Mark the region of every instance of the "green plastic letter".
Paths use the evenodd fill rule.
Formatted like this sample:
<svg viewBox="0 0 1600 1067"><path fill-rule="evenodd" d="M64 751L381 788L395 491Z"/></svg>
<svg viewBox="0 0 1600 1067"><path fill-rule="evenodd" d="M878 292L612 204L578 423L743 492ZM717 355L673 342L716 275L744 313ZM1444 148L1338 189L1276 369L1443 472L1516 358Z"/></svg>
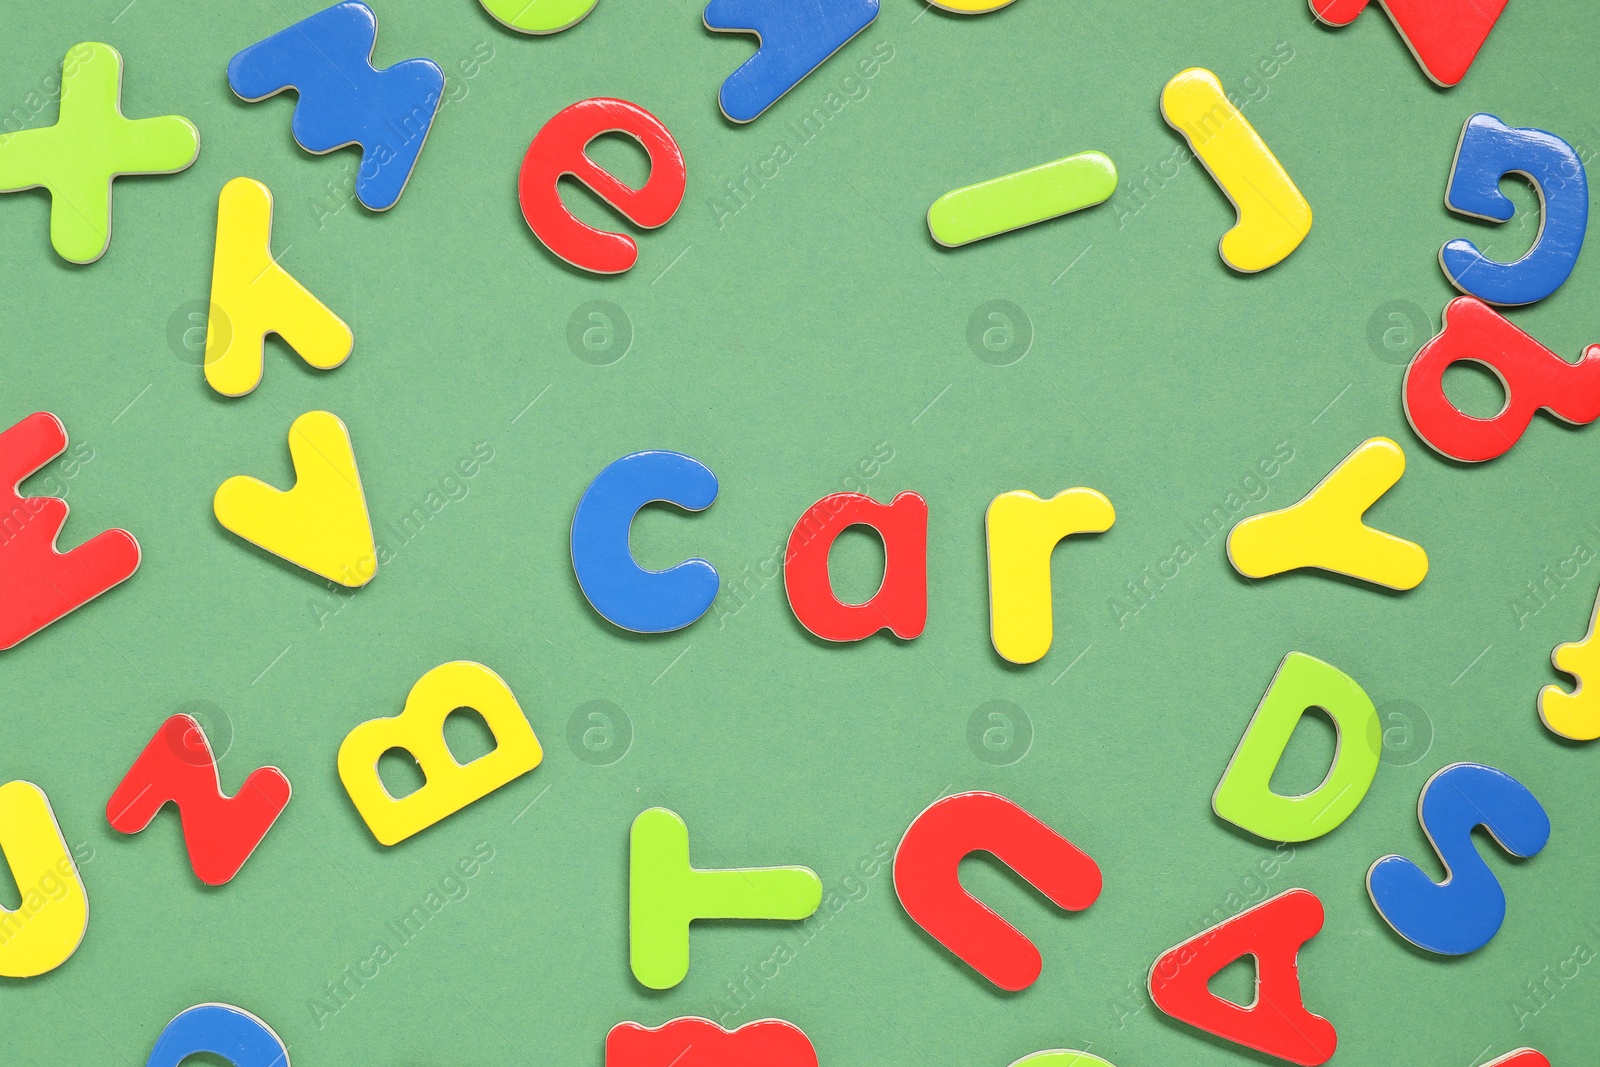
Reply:
<svg viewBox="0 0 1600 1067"><path fill-rule="evenodd" d="M1358 684L1333 666L1299 652L1290 652L1283 660L1212 797L1216 815L1260 837L1281 842L1309 841L1330 832L1352 814L1367 792L1378 769L1382 738L1380 721L1373 704ZM1270 780L1303 713L1314 707L1323 709L1335 722L1338 740L1333 763L1322 783L1310 793L1289 798L1270 791Z"/></svg>
<svg viewBox="0 0 1600 1067"><path fill-rule="evenodd" d="M811 916L822 902L822 883L815 873L804 867L697 870L690 866L687 826L677 814L665 808L651 808L638 815L631 829L629 907L631 969L639 982L652 989L669 989L685 979L689 966L689 923L702 918L800 920Z"/></svg>

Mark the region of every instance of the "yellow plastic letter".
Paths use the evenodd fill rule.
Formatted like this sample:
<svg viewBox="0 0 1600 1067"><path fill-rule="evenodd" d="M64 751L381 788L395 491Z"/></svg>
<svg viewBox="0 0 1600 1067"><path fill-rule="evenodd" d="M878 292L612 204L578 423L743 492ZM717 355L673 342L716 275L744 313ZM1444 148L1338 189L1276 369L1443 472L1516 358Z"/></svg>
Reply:
<svg viewBox="0 0 1600 1067"><path fill-rule="evenodd" d="M214 390L228 396L242 396L257 388L263 373L263 340L268 333L277 333L311 366L327 371L345 362L353 347L353 331L274 260L271 251L272 195L264 183L240 176L225 184L220 196L204 366L206 379Z"/></svg>
<svg viewBox="0 0 1600 1067"><path fill-rule="evenodd" d="M1427 553L1415 543L1366 526L1361 517L1402 477L1406 459L1399 445L1384 436L1364 441L1304 498L1288 508L1247 518L1231 529L1227 542L1228 557L1237 571L1248 578L1261 578L1300 568L1316 568L1353 577L1397 590L1409 590L1419 585L1429 571Z"/></svg>
<svg viewBox="0 0 1600 1067"><path fill-rule="evenodd" d="M1257 132L1228 98L1216 74L1202 68L1189 68L1172 77L1161 94L1161 109L1166 122L1185 136L1190 146L1237 210L1237 223L1222 237L1218 251L1225 263L1238 272L1251 273L1270 268L1289 256L1308 235L1313 219L1311 207Z"/></svg>
<svg viewBox="0 0 1600 1067"><path fill-rule="evenodd" d="M995 497L986 514L992 639L996 652L1013 663L1024 664L1039 661L1049 649L1054 638L1050 564L1053 547L1062 539L1076 533L1100 533L1113 526L1115 511L1106 496L1089 488L1071 488L1046 501L1027 491L1011 491Z"/></svg>
<svg viewBox="0 0 1600 1067"><path fill-rule="evenodd" d="M1539 714L1547 729L1569 740L1590 741L1600 738L1600 642L1597 638L1597 625L1600 621L1600 598L1598 596L1588 630L1581 641L1558 644L1551 654L1552 664L1557 670L1572 676L1577 684L1570 694L1557 685L1545 685L1537 698Z"/></svg>
<svg viewBox="0 0 1600 1067"><path fill-rule="evenodd" d="M399 716L375 719L356 726L342 742L338 755L339 776L358 811L379 843L392 846L471 804L536 767L542 760L542 748L507 684L485 665L457 660L430 670L414 685ZM444 720L457 708L469 708L481 715L495 738L495 749L465 765L456 762L443 737ZM412 793L397 800L386 791L376 769L379 758L391 748L409 752L423 771L426 783Z"/></svg>
<svg viewBox="0 0 1600 1067"><path fill-rule="evenodd" d="M349 434L343 422L329 412L317 411L300 416L291 426L288 441L297 481L289 491L281 491L253 477L234 476L219 487L214 497L214 512L221 526L267 551L326 578L352 588L366 585L377 573L377 556L368 512Z"/></svg>

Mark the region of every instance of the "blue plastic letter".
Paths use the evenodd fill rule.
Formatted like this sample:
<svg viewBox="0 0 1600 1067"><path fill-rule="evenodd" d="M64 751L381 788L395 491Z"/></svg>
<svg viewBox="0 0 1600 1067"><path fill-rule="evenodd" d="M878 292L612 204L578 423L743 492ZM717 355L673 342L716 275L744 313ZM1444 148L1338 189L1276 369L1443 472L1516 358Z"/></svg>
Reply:
<svg viewBox="0 0 1600 1067"><path fill-rule="evenodd" d="M1525 786L1500 770L1473 763L1457 763L1437 771L1423 787L1418 807L1419 821L1445 868L1445 881L1436 884L1413 861L1394 854L1375 861L1367 876L1368 892L1379 915L1402 937L1425 950L1444 955L1463 955L1480 949L1489 942L1505 920L1506 898L1497 878L1476 851L1470 834L1482 825L1505 851L1523 859L1538 853L1548 841L1551 827L1545 810Z"/></svg>
<svg viewBox="0 0 1600 1067"><path fill-rule="evenodd" d="M571 533L572 564L579 584L590 604L611 623L628 630L643 633L665 633L689 626L709 609L718 592L719 578L716 569L704 559L693 558L660 572L643 570L634 560L630 548L631 522L638 511L648 503L667 502L690 511L701 511L713 504L718 492L717 478L705 465L687 455L665 451L644 451L625 456L606 467L587 488L575 511Z"/></svg>
<svg viewBox="0 0 1600 1067"><path fill-rule="evenodd" d="M208 1003L189 1008L179 1014L162 1031L147 1062L147 1067L177 1067L186 1058L199 1052L223 1057L236 1067L290 1067L285 1045L267 1024L252 1014L239 1008L219 1003Z"/></svg>
<svg viewBox="0 0 1600 1067"><path fill-rule="evenodd" d="M719 106L727 118L739 123L751 122L872 22L879 13L879 0L709 0L702 19L709 30L754 33L760 38L759 50L725 80L719 94Z"/></svg>
<svg viewBox="0 0 1600 1067"><path fill-rule="evenodd" d="M1508 263L1488 259L1468 240L1455 238L1441 248L1440 263L1450 282L1462 292L1497 305L1527 305L1550 296L1567 280L1576 264L1586 235L1589 200L1584 162L1568 142L1544 130L1509 127L1491 114L1474 114L1463 127L1446 194L1446 207L1458 213L1504 224L1515 216L1515 206L1499 189L1501 178L1516 173L1537 185L1541 203L1541 225L1531 248L1521 259Z"/></svg>
<svg viewBox="0 0 1600 1067"><path fill-rule="evenodd" d="M354 143L362 148L362 161L353 185L359 201L370 210L385 211L397 202L411 174L442 100L445 78L438 64L428 59L409 59L380 71L371 64L377 33L376 17L366 3L348 0L311 16L235 55L228 65L229 86L240 97L253 103L292 87L299 93L291 124L296 143L308 151L321 154Z"/></svg>

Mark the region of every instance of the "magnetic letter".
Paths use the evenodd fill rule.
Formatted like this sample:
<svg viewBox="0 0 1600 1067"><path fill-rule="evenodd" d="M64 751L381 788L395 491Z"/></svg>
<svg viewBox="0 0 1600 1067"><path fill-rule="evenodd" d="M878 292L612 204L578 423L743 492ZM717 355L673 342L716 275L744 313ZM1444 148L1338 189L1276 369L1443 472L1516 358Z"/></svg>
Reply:
<svg viewBox="0 0 1600 1067"><path fill-rule="evenodd" d="M114 829L129 835L144 830L166 803L173 802L179 808L185 844L195 876L209 885L222 885L233 878L285 808L291 796L291 784L277 767L264 767L251 772L234 798L223 795L211 745L198 721L181 713L166 720L145 747L107 803L107 819Z"/></svg>
<svg viewBox="0 0 1600 1067"><path fill-rule="evenodd" d="M350 328L275 261L271 251L272 193L263 183L242 177L227 182L220 195L204 362L205 379L216 392L229 396L243 396L257 387L263 374L265 335L275 332L311 366L324 371L341 365L353 349L353 334Z"/></svg>
<svg viewBox="0 0 1600 1067"><path fill-rule="evenodd" d="M293 87L298 95L291 124L295 141L308 152L323 154L354 143L361 147L362 161L353 184L357 199L370 210L385 211L398 201L411 175L443 98L445 79L442 69L432 60L414 57L379 71L370 62L376 45L377 21L372 9L357 0L348 0L313 15L238 53L228 64L230 89L243 100L254 103Z"/></svg>
<svg viewBox="0 0 1600 1067"><path fill-rule="evenodd" d="M132 576L141 562L140 546L132 534L120 529L106 530L66 553L57 552L55 544L70 511L66 502L54 497L21 497L19 484L66 450L68 439L63 423L52 413L36 412L0 434L0 558L0 650L10 648Z"/></svg>
<svg viewBox="0 0 1600 1067"><path fill-rule="evenodd" d="M1330 1022L1305 1008L1300 988L1297 958L1299 948L1322 928L1325 910L1317 896L1298 887L1258 904L1164 953L1151 967L1148 984L1152 1001L1167 1015L1227 1040L1305 1067L1315 1067L1331 1058L1337 1046L1337 1033ZM1212 994L1207 984L1222 968L1246 955L1253 955L1256 967L1256 996L1247 1008Z"/></svg>
<svg viewBox="0 0 1600 1067"><path fill-rule="evenodd" d="M1587 424L1600 418L1600 344L1587 347L1579 364L1569 363L1530 337L1482 302L1472 297L1458 297L1445 307L1443 331L1421 347L1406 371L1403 396L1406 416L1419 437L1442 455L1464 462L1484 462L1509 451L1527 429L1537 411L1546 410L1570 424ZM1454 406L1444 392L1442 381L1447 367L1462 360L1480 363L1497 374L1506 392L1506 407L1487 420L1467 415Z"/></svg>
<svg viewBox="0 0 1600 1067"><path fill-rule="evenodd" d="M130 120L121 113L123 58L117 50L104 43L86 42L72 46L63 63L58 121L53 126L0 134L0 193L43 187L51 193L50 238L56 253L69 262L84 264L98 260L108 248L111 237L113 181L119 175L176 173L189 167L199 155L199 133L188 119L176 115Z"/></svg>
<svg viewBox="0 0 1600 1067"><path fill-rule="evenodd" d="M822 899L822 882L812 870L801 866L712 870L694 869L690 864L687 826L676 813L660 807L646 810L635 819L630 834L629 917L630 966L638 982L652 989L672 988L688 976L690 922L701 919L802 920L814 914Z"/></svg>
<svg viewBox="0 0 1600 1067"><path fill-rule="evenodd" d="M1287 508L1247 518L1232 528L1227 539L1227 554L1236 571L1249 578L1263 578L1299 568L1315 568L1364 580L1398 590L1408 590L1420 584L1428 570L1427 554L1419 545L1365 525L1362 516L1400 479L1405 467L1405 454L1398 444L1383 436L1364 441L1303 499Z"/></svg>
<svg viewBox="0 0 1600 1067"><path fill-rule="evenodd" d="M1556 669L1572 676L1576 684L1570 694L1557 685L1545 685L1539 693L1538 708L1541 719L1547 729L1570 740L1590 741L1600 737L1600 639L1600 596L1597 596L1586 635L1579 641L1559 644L1552 650L1551 661Z"/></svg>
<svg viewBox="0 0 1600 1067"><path fill-rule="evenodd" d="M0 907L0 978L30 978L55 969L75 953L83 937L88 919L88 898L45 793L33 783L17 780L0 786L0 849L22 901L15 911ZM51 882L61 884L60 895L45 892Z"/></svg>
<svg viewBox="0 0 1600 1067"><path fill-rule="evenodd" d="M243 1009L220 1003L207 1003L186 1009L173 1019L160 1034L145 1067L177 1067L191 1055L206 1053L221 1057L236 1067L290 1067L286 1047L278 1036L265 1022Z"/></svg>
<svg viewBox="0 0 1600 1067"><path fill-rule="evenodd" d="M543 750L508 685L490 669L478 663L455 660L430 670L412 687L401 715L362 722L346 736L338 751L338 772L348 794L377 841L392 846L471 804L537 767ZM444 721L457 708L470 708L482 717L495 739L495 748L463 766L455 760L443 738ZM411 754L423 772L425 783L409 795L394 799L385 788L377 772L378 759L389 749L400 749Z"/></svg>
<svg viewBox="0 0 1600 1067"><path fill-rule="evenodd" d="M1111 528L1116 515L1110 501L1096 490L1073 487L1046 501L1027 491L1010 491L994 498L986 513L986 526L990 593L992 642L999 655L1017 664L1035 663L1047 653L1054 638L1050 562L1055 544L1074 533L1099 533Z"/></svg>
<svg viewBox="0 0 1600 1067"><path fill-rule="evenodd" d="M1220 238L1219 255L1230 268L1246 274L1265 270L1287 258L1307 236L1313 224L1313 210L1273 153L1228 96L1215 74L1202 68L1190 68L1174 76L1162 90L1161 107L1165 122L1180 132L1237 211L1237 223Z"/></svg>
<svg viewBox="0 0 1600 1067"><path fill-rule="evenodd" d="M1101 1057L1074 1050L1052 1049L1032 1053L1012 1062L1011 1067L1115 1067ZM947 6L945 10L959 10ZM937 6L945 7L944 3Z"/></svg>
<svg viewBox="0 0 1600 1067"><path fill-rule="evenodd" d="M1503 924L1507 899L1496 877L1477 852L1471 834L1479 826L1486 828L1499 846L1512 855L1525 859L1538 853L1547 843L1551 828L1547 814L1532 793L1516 779L1495 768L1469 763L1456 763L1437 771L1423 787L1418 807L1418 820L1444 867L1445 880L1437 884L1411 860L1394 854L1378 859L1369 870L1366 885L1376 911L1399 935L1421 948L1442 955L1465 955L1485 946Z"/></svg>
<svg viewBox="0 0 1600 1067"><path fill-rule="evenodd" d="M1456 84L1464 77L1505 6L1508 0L1379 0L1428 77L1438 85L1448 87ZM1368 0L1310 0L1311 9L1317 19L1331 26L1344 26L1355 20L1368 6Z"/></svg>
<svg viewBox="0 0 1600 1067"><path fill-rule="evenodd" d="M629 236L597 229L578 220L561 202L557 181L565 175L577 179L636 226L655 229L670 220L680 205L686 189L686 168L683 154L665 126L647 110L625 100L597 98L577 102L553 116L535 136L526 153L519 176L519 200L526 223L553 254L575 266L594 273L614 274L629 270L637 260L637 243ZM649 175L640 189L630 188L588 157L585 149L594 138L610 132L626 134L640 143L650 161Z"/></svg>
<svg viewBox="0 0 1600 1067"><path fill-rule="evenodd" d="M1450 282L1462 292L1496 305L1527 305L1551 296L1567 279L1576 265L1586 234L1589 196L1583 160L1565 140L1543 130L1509 127L1491 114L1473 115L1463 127L1446 193L1445 204L1452 211L1501 224L1515 218L1515 204L1500 192L1500 179L1515 173L1534 183L1539 193L1541 220L1536 240L1524 257L1507 264L1484 257L1470 240L1454 239L1440 249L1440 264Z"/></svg>
<svg viewBox="0 0 1600 1067"><path fill-rule="evenodd" d="M822 499L806 511L794 528L788 542L784 571L788 599L798 621L816 636L835 642L859 641L884 628L902 639L911 640L922 633L927 616L927 502L917 493L904 492L887 506L858 493L836 493ZM836 538L853 524L871 526L883 540L885 565L881 587L863 604L844 604L833 594L829 571L829 555Z"/></svg>
<svg viewBox="0 0 1600 1067"><path fill-rule="evenodd" d="M704 1018L682 1017L652 1029L630 1021L617 1024L608 1033L605 1045L605 1067L817 1067L818 1061L812 1042L798 1027L779 1019L763 1019L728 1030Z"/></svg>
<svg viewBox="0 0 1600 1067"><path fill-rule="evenodd" d="M365 585L377 575L378 562L369 515L348 429L339 418L326 411L312 411L297 418L289 428L288 443L297 483L286 492L248 475L231 477L218 488L213 499L214 515L224 528L259 547L324 578L352 588Z"/></svg>
<svg viewBox="0 0 1600 1067"><path fill-rule="evenodd" d="M560 32L578 23L596 6L598 0L480 0L484 8L498 21L509 28L528 34L548 34Z"/></svg>
<svg viewBox="0 0 1600 1067"><path fill-rule="evenodd" d="M696 513L712 505L718 492L717 478L707 467L685 454L648 450L625 456L606 467L586 490L575 511L571 532L571 552L574 572L586 598L599 614L618 627L639 633L664 633L690 626L710 608L720 586L716 569L704 559L694 558L662 571L648 571L636 565L629 546L631 523L638 510L650 503L665 502Z"/></svg>
<svg viewBox="0 0 1600 1067"><path fill-rule="evenodd" d="M957 877L961 859L975 851L989 852L1060 908L1077 912L1090 906L1099 896L1103 879L1095 861L1058 833L1010 800L987 792L969 792L940 799L919 815L909 826L895 854L893 873L896 894L908 915L934 939L997 986L1015 992L1033 983L1042 970L1042 956L1024 935L965 890Z"/></svg>
<svg viewBox="0 0 1600 1067"><path fill-rule="evenodd" d="M1010 174L994 177L944 194L935 201L926 215L931 236L943 246L955 247L1092 207L1106 201L1117 190L1118 178L1114 162L1099 151L1086 151Z"/></svg>
<svg viewBox="0 0 1600 1067"><path fill-rule="evenodd" d="M1514 1050L1485 1064L1484 1067L1550 1067L1549 1060L1541 1053L1529 1047L1523 1047Z"/></svg>
<svg viewBox="0 0 1600 1067"><path fill-rule="evenodd" d="M719 91L719 105L726 118L743 124L752 121L875 20L879 12L879 0L709 0L702 18L708 30L757 34L760 44L758 51L728 77Z"/></svg>
<svg viewBox="0 0 1600 1067"><path fill-rule="evenodd" d="M1256 835L1273 841L1296 842L1311 840L1330 832L1352 814L1367 792L1377 772L1382 744L1381 722L1372 703L1360 686L1338 669L1301 652L1286 654L1213 795L1213 808L1220 817ZM1333 763L1322 783L1312 793L1286 798L1271 791L1270 780L1303 714L1313 708L1322 708L1335 722L1338 740Z"/></svg>

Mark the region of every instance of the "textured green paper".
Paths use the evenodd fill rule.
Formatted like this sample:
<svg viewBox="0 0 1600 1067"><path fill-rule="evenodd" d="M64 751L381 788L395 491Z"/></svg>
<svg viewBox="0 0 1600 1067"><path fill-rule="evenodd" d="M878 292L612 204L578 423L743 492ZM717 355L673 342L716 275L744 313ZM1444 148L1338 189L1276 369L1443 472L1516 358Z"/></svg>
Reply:
<svg viewBox="0 0 1600 1067"><path fill-rule="evenodd" d="M65 548L116 525L139 537L145 560L133 579L0 657L0 778L38 782L75 847L92 907L83 946L58 972L0 988L5 1063L142 1066L161 1026L188 1005L222 999L263 1017L290 1043L294 1067L601 1067L605 1032L619 1020L786 1018L807 1031L827 1067L1001 1067L1040 1049L1083 1049L1120 1067L1248 1067L1261 1061L1164 1019L1143 994L1158 954L1267 896L1301 885L1322 897L1328 921L1300 956L1305 1000L1339 1027L1339 1064L1467 1067L1526 1043L1568 1067L1591 1061L1600 999L1596 765L1600 750L1547 737L1534 708L1554 644L1583 635L1600 578L1599 430L1539 420L1504 459L1465 470L1418 444L1400 410L1401 366L1453 294L1435 257L1457 235L1509 261L1532 242L1537 217L1495 228L1445 211L1442 191L1463 120L1480 109L1600 148L1591 3L1511 3L1461 86L1435 90L1376 4L1345 30L1317 28L1303 0L1183 4L1026 0L977 18L886 0L878 20L753 124L720 118L715 90L756 43L704 30L697 4L602 2L572 31L536 39L503 29L474 1L379 3L378 65L429 55L448 73L445 101L401 203L378 216L352 202L355 150L312 156L292 143L292 94L248 106L227 92L224 66L238 50L327 5L82 0L16 10L0 40L0 123L50 124L63 55L75 41L105 40L124 54L129 114L183 113L204 133L204 152L183 174L117 181L115 240L98 264L72 268L50 250L45 192L0 196L0 422L54 410L73 437L68 455L24 487L66 494ZM1020 995L1001 995L919 932L896 904L887 860L908 823L943 792L1002 792L1094 856L1106 885L1094 907L1066 917L986 859L967 863L964 883L1040 946L1043 975ZM337 745L359 721L398 713L417 677L458 657L484 662L508 681L548 753L540 768L395 848L373 842L337 781ZM615 279L580 276L547 255L519 216L515 172L538 126L564 106L597 94L631 99L660 117L685 149L690 191L676 219L639 237L638 268ZM1297 649L1358 678L1380 712L1385 756L1366 800L1333 835L1278 849L1217 819L1209 799L1278 663ZM1526 863L1484 848L1509 897L1505 926L1482 952L1447 964L1408 950L1374 914L1362 880L1375 857L1404 853L1439 877L1414 813L1420 787L1439 766L1471 758L1515 774L1550 812L1551 844ZM793 621L776 567L794 521L824 493L855 489L885 501L913 489L930 501L929 626L918 640L824 646ZM633 532L641 562L656 569L699 554L721 570L725 593L695 628L659 638L622 634L595 617L571 577L567 539L575 501L606 463L643 447L684 450L717 472L722 493L705 513L647 509ZM201 370L217 193L240 174L272 187L279 261L355 329L350 361L323 374L272 340L261 387L238 401L212 395ZM699 865L805 864L823 880L823 905L804 923L696 923L689 977L665 993L641 987L628 963L628 828L653 805L682 815ZM1433 568L1420 588L1399 596L1308 572L1248 583L1226 561L1227 525L1290 502L1375 433L1407 449L1407 475L1369 517L1424 544ZM349 425L384 562L372 585L347 596L218 528L211 494L235 473L290 485L287 426L309 410L331 410ZM196 884L173 813L126 839L105 824L105 801L163 718L194 702L219 752L224 788L273 763L292 779L294 800L233 883L215 891ZM1216 257L1235 211L1158 114L1160 86L1195 63L1215 70L1316 209L1316 229L1286 263L1242 279ZM1055 552L1055 647L1036 666L1008 667L989 647L982 514L998 492L1098 488L1117 508L1115 528ZM925 211L942 192L1089 147L1116 159L1123 182L1103 207L951 251L930 240ZM1600 338L1600 255L1590 248L1561 292L1512 319L1569 359ZM1332 733L1312 718L1293 740L1273 786L1288 795L1315 787L1331 759ZM877 584L872 539L852 533L835 550L841 594L865 598ZM624 144L595 152L634 184L644 167ZM570 191L583 218L626 227L581 190ZM1464 373L1476 411L1493 412L1495 394Z"/></svg>

